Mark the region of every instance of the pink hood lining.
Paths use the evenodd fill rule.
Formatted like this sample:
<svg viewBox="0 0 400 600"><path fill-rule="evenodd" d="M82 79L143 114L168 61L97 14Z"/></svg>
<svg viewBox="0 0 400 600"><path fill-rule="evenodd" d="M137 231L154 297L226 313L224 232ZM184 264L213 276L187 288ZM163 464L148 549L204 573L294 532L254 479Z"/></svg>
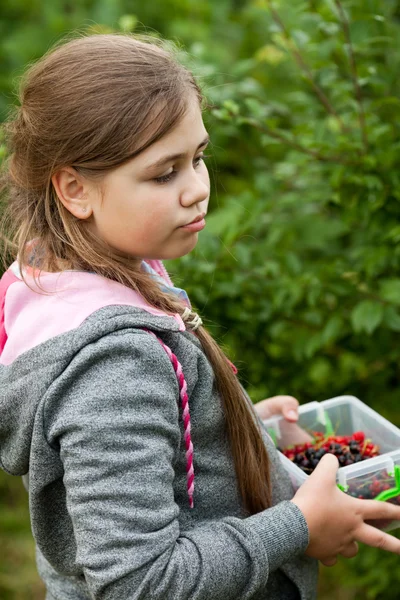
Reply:
<svg viewBox="0 0 400 600"><path fill-rule="evenodd" d="M58 335L79 327L85 319L100 308L113 305L126 305L142 309L156 316L171 316L149 305L140 294L119 283L88 272L68 271L57 273L43 272L40 277L40 285L48 294L44 294L35 283L33 276L26 274L27 281L32 288L28 287L21 278L18 263L14 262L0 280L0 364L8 365L24 352ZM165 280L168 285L173 285L164 266L161 261L149 260L148 264ZM180 314L176 314L171 317L177 320L180 332L186 329Z"/></svg>

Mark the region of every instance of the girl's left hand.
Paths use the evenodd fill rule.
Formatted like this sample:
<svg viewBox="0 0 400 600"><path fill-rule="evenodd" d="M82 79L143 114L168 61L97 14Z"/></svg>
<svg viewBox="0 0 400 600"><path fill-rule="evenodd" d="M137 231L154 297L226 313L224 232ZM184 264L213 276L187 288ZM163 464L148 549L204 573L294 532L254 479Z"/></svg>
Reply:
<svg viewBox="0 0 400 600"><path fill-rule="evenodd" d="M264 420L276 415L282 415L285 419L280 426L281 437L279 441L280 446L303 444L308 442L312 442L313 438L303 429L296 424L298 417L298 409L299 403L295 397L284 395L280 395L262 400L253 406L261 419Z"/></svg>
<svg viewBox="0 0 400 600"><path fill-rule="evenodd" d="M256 411L262 420L267 419L275 415L282 415L288 422L294 422L298 420L298 409L299 403L296 398L286 395L280 395L262 400L254 405Z"/></svg>

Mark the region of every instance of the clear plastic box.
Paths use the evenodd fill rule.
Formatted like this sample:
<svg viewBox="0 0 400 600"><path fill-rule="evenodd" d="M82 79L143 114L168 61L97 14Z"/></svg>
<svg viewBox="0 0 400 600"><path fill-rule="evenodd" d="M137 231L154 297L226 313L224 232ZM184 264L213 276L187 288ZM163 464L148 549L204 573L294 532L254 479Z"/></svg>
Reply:
<svg viewBox="0 0 400 600"><path fill-rule="evenodd" d="M358 431L363 431L366 437L379 446L380 455L338 469L337 482L342 490L353 496L392 502L400 505L400 429L355 397L351 396L342 396L319 402L312 402L300 406L297 425L308 432L319 431L329 433L333 431L335 435L350 435ZM290 428L282 417L274 417L264 421L264 425L277 446L282 448L297 443L295 439L290 440ZM309 476L280 452L280 458L291 479L295 491L306 481ZM400 522L395 522L390 528L400 526Z"/></svg>

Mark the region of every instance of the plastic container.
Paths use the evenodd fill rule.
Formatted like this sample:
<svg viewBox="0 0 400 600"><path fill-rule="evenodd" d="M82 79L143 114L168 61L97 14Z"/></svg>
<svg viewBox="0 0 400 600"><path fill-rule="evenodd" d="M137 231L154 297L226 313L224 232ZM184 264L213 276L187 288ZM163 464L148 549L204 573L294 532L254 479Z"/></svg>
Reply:
<svg viewBox="0 0 400 600"><path fill-rule="evenodd" d="M379 446L380 455L338 469L337 482L341 489L352 496L393 502L400 505L400 429L395 426L372 409L353 396L342 396L319 402L313 402L299 406L299 418L297 425L306 432L318 431L336 435L350 435L358 431L363 431L366 437ZM283 448L297 443L295 439L290 440L290 428L282 417L274 417L263 422L265 427L277 446ZM280 452L280 458L291 479L295 491L306 481L309 476ZM393 522L390 529L400 526L400 522Z"/></svg>

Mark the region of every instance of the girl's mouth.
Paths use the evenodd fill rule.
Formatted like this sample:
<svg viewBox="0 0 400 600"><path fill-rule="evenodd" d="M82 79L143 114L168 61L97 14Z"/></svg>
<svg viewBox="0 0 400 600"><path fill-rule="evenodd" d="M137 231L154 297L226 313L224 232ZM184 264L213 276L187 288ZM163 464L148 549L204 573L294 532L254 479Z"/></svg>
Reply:
<svg viewBox="0 0 400 600"><path fill-rule="evenodd" d="M181 226L182 229L189 231L196 232L201 230L205 227L206 223L204 217L199 220L195 221L194 221L184 226Z"/></svg>

